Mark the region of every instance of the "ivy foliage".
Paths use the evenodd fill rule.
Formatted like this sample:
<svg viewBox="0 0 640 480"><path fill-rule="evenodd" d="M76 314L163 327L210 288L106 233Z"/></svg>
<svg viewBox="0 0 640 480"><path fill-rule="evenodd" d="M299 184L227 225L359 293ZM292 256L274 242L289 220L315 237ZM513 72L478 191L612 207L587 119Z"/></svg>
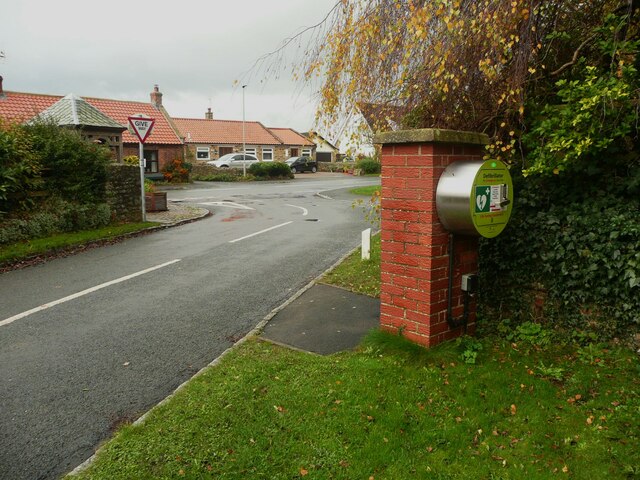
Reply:
<svg viewBox="0 0 640 480"><path fill-rule="evenodd" d="M481 243L481 303L486 313L497 313L520 324L538 316L562 327L596 332L603 339L627 334L640 328L640 197L627 194L630 183L634 182L640 168L637 163L629 168L636 174L617 178L610 175L587 175L568 177L515 178L516 198L511 221L501 236ZM534 297L542 295L544 299L541 309L536 312Z"/></svg>

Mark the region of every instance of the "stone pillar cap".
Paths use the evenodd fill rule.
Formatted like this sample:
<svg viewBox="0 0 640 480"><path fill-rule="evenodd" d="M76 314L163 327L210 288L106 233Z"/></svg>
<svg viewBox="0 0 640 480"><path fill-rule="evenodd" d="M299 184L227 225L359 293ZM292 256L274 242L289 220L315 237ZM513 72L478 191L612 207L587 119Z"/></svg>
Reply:
<svg viewBox="0 0 640 480"><path fill-rule="evenodd" d="M445 143L456 144L479 145L485 145L489 144L489 138L487 134L474 132L431 128L421 129L381 132L375 135L372 143L385 145L394 144L423 143Z"/></svg>

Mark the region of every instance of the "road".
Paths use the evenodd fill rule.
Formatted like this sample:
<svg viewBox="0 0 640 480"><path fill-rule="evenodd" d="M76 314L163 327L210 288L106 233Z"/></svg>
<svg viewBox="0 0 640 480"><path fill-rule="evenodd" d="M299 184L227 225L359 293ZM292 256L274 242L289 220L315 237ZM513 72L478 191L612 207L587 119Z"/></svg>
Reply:
<svg viewBox="0 0 640 480"><path fill-rule="evenodd" d="M294 182L235 184L199 184L193 188L168 192L169 199L207 206L214 215L200 221L0 275L0 479L57 479L90 457L121 423L133 421L251 330L266 315L359 243L359 232L368 226L359 211L351 209L352 198L342 190L329 199L316 196L316 192L378 183L380 179L300 174Z"/></svg>

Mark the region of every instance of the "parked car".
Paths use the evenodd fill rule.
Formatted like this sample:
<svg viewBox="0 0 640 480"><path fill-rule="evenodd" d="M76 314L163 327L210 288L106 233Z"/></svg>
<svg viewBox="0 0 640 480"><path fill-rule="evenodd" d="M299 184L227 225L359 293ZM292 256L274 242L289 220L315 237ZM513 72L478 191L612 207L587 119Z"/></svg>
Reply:
<svg viewBox="0 0 640 480"><path fill-rule="evenodd" d="M309 171L313 173L317 172L317 162L309 157L303 156L298 157L292 157L286 160L286 162L290 167L292 173L295 173Z"/></svg>
<svg viewBox="0 0 640 480"><path fill-rule="evenodd" d="M220 168L242 168L244 163L247 168L254 163L259 162L256 156L251 154L231 153L223 156L216 160L205 162L210 165Z"/></svg>

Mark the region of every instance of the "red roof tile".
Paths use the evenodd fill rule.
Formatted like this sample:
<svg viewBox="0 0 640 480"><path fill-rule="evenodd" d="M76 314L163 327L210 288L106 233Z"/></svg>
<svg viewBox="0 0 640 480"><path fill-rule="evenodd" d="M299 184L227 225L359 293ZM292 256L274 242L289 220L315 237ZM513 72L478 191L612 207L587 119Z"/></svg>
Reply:
<svg viewBox="0 0 640 480"><path fill-rule="evenodd" d="M281 140L283 144L288 145L315 146L315 144L307 138L302 135L296 131L292 129L288 128L277 128L269 127L269 130Z"/></svg>
<svg viewBox="0 0 640 480"><path fill-rule="evenodd" d="M149 103L82 97L86 101L117 122L128 126L128 117L137 114L143 114L155 119L154 128L146 143L155 144L182 144L181 140L172 127L164 112L157 109ZM63 96L46 95L5 91L5 97L0 99L0 118L14 122L24 122L29 120L58 101ZM123 143L137 143L138 141L136 137L125 131L123 137Z"/></svg>
<svg viewBox="0 0 640 480"><path fill-rule="evenodd" d="M243 140L243 121L199 119L175 118L173 120L180 132L186 143L215 144L242 144ZM245 143L252 145L280 145L281 141L277 138L265 127L260 122L250 121L245 122Z"/></svg>

